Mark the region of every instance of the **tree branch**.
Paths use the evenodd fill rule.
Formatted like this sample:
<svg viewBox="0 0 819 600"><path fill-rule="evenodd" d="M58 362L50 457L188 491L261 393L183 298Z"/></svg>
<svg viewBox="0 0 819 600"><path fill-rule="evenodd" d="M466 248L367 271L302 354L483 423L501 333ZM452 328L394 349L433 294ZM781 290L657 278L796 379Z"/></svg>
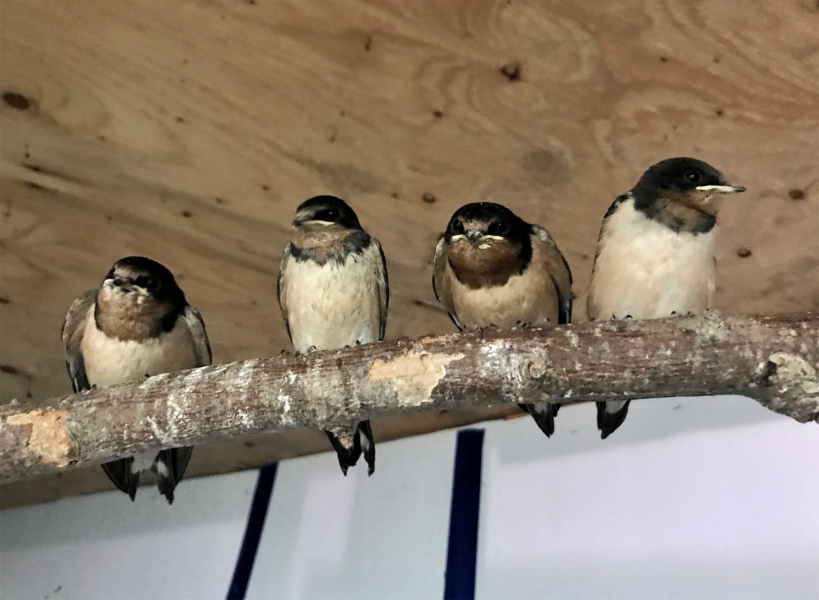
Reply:
<svg viewBox="0 0 819 600"><path fill-rule="evenodd" d="M819 313L758 317L722 317L713 313L704 317L574 324L550 329L486 330L468 333L395 340L305 355L258 359L157 376L138 383L97 390L27 405L14 401L0 408L0 482L101 462L155 448L198 444L233 437L305 427L343 432L358 420L432 409L453 409L503 403L548 401L561 403L613 399L730 394L748 395L770 409L802 422L819 421Z"/></svg>

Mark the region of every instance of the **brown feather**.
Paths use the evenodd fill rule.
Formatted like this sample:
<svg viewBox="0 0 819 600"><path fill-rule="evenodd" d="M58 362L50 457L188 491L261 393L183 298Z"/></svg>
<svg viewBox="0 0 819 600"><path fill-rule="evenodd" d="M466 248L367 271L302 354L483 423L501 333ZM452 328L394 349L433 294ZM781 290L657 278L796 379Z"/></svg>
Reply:
<svg viewBox="0 0 819 600"><path fill-rule="evenodd" d="M156 336L156 324L161 318L179 309L172 303L159 301L152 296L135 293L124 293L120 288L103 285L98 295L96 303L97 307L94 314L97 328L110 337L122 340L141 341Z"/></svg>
<svg viewBox="0 0 819 600"><path fill-rule="evenodd" d="M438 299L462 327L483 327L491 325L508 328L519 322L528 323L558 323L561 297L571 298L571 275L557 247L541 227L542 234L537 232L532 237L532 259L521 274L510 273L508 254L503 250L496 252L498 245L476 252L490 255L471 263L481 265L484 271L458 277L453 263L451 251L454 244L447 246L444 240L439 241L434 261L434 282ZM471 256L461 250L456 250L457 257L454 262L462 267L464 258ZM503 283L497 283L502 278Z"/></svg>

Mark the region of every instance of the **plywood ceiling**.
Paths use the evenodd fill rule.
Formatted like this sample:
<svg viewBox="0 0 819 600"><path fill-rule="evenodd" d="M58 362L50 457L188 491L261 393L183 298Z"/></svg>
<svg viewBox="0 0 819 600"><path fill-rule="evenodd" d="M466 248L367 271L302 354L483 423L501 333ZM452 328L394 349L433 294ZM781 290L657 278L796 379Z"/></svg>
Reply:
<svg viewBox="0 0 819 600"><path fill-rule="evenodd" d="M729 201L722 214L717 309L738 313L819 310L819 7L815 0L760 3L752 0L570 2L551 0L324 1L320 0L79 1L0 0L0 110L2 175L0 179L0 403L18 397L48 398L69 392L58 332L71 298L98 283L116 258L142 253L168 264L206 320L217 363L275 354L289 346L275 298L275 278L294 206L313 194L332 193L348 199L387 254L392 292L388 337L453 330L430 290L430 262L435 239L457 206L482 199L500 202L552 231L574 271L581 320L600 219L614 196L630 188L647 165L668 156L689 155L707 160L750 191ZM252 467L273 459L329 449L320 432L297 432L201 450L190 467L193 474ZM110 487L97 469L0 488L3 505ZM509 413L508 409L376 422L376 436L383 439Z"/></svg>

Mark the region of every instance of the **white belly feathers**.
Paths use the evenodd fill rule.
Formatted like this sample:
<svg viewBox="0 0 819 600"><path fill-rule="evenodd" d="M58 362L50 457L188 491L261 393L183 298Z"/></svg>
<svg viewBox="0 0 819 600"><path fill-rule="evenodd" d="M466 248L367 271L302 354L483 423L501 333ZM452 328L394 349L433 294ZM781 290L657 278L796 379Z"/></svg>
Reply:
<svg viewBox="0 0 819 600"><path fill-rule="evenodd" d="M311 261L298 261L290 256L284 283L286 289L289 327L295 349L300 352L305 352L312 347L318 350L337 348L349 345L378 341L380 325L380 302L377 275L373 270L374 261L350 255L342 266L331 260L323 266Z"/></svg>
<svg viewBox="0 0 819 600"><path fill-rule="evenodd" d="M715 268L714 264L716 227L707 233L697 234L673 231L666 226L650 219L634 208L633 201L627 201L620 206L604 225L590 291L589 318L597 320L619 319L630 316L636 319L661 318L673 314L701 313L709 308L715 287Z"/></svg>
<svg viewBox="0 0 819 600"><path fill-rule="evenodd" d="M97 329L92 307L86 320L81 349L89 383L98 387L104 387L141 379L145 376L188 369L198 366L193 339L184 319L180 317L171 331L156 338L137 342L131 340L123 341L109 337Z"/></svg>

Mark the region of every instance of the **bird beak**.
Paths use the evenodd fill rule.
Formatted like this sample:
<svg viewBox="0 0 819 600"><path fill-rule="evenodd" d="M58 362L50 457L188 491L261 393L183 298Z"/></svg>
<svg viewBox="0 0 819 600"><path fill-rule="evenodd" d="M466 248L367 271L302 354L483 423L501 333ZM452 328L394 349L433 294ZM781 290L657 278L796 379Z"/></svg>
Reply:
<svg viewBox="0 0 819 600"><path fill-rule="evenodd" d="M336 224L329 221L317 220L313 218L313 214L305 213L298 213L293 222L293 227L298 227L306 225L312 226L314 225L331 226Z"/></svg>
<svg viewBox="0 0 819 600"><path fill-rule="evenodd" d="M112 279L106 280L114 287L119 288L125 291L133 291L134 287L127 279L117 277Z"/></svg>
<svg viewBox="0 0 819 600"><path fill-rule="evenodd" d="M466 237L470 242L474 242L481 238L483 236L482 232L474 230L470 230L470 231L466 233Z"/></svg>
<svg viewBox="0 0 819 600"><path fill-rule="evenodd" d="M734 193L738 193L746 191L746 188L742 186L735 186L725 184L727 185L712 185L698 186L695 190L706 192L713 192L723 194Z"/></svg>

